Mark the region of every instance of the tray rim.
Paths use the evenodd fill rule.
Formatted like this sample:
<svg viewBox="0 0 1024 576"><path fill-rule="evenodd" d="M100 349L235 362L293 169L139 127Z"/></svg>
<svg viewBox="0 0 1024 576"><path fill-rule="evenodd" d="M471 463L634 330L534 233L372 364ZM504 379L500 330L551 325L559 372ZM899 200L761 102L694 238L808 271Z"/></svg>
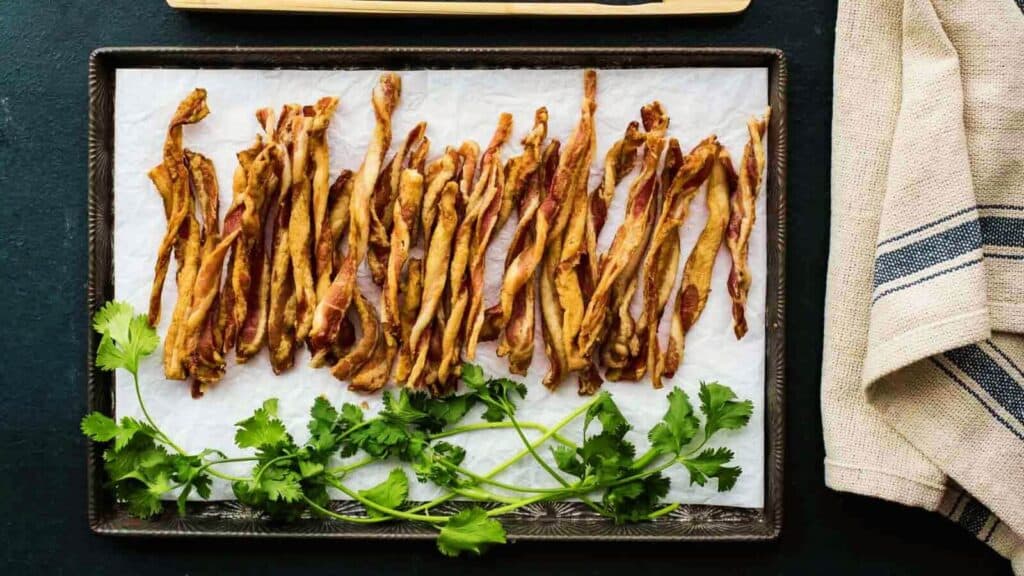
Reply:
<svg viewBox="0 0 1024 576"><path fill-rule="evenodd" d="M97 48L89 56L89 187L88 191L89 269L87 300L89 318L113 293L112 229L113 209L113 115L114 75L117 68L299 68L338 69L371 68L413 69L432 68L544 68L767 67L769 99L773 109L769 129L770 147L767 172L768 277L766 290L765 409L765 497L762 509L746 509L700 505L683 505L681 517L638 525L655 528L647 531L611 526L606 521L562 516L557 506L543 506L517 519L508 530L508 540L693 541L765 541L778 539L783 525L785 337L785 292L787 115L786 88L788 80L787 62L781 49L753 47L411 47L357 46L349 47L133 47ZM102 451L105 444L88 441L88 523L96 534L127 536L322 538L349 539L432 539L434 534L407 522L379 524L369 531L350 524L309 519L294 525L282 525L258 518L239 517L236 503L229 501L191 504L189 519L164 518L153 522L129 519L103 486ZM99 339L87 325L87 409L113 414L113 376L93 367ZM670 526L678 531L661 533L658 526ZM729 511L740 511L730 518Z"/></svg>

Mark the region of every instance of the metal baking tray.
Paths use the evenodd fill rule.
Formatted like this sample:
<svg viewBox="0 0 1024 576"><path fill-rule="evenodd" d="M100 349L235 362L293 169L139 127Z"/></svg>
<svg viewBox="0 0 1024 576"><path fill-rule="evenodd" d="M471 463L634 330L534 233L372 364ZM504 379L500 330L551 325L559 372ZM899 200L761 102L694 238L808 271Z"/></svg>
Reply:
<svg viewBox="0 0 1024 576"><path fill-rule="evenodd" d="M767 67L771 113L769 132L770 145L766 183L768 227L765 374L765 498L763 508L750 509L703 505L684 505L656 521L618 526L577 502L553 502L530 505L501 518L510 540L693 541L748 541L777 539L782 527L783 506L784 381L786 168L787 148L786 61L780 50L765 48L464 48L401 48L379 47L335 48L101 48L90 56L89 187L89 264L88 301L90 318L106 300L114 298L112 247L115 71L119 68L205 68L410 69L735 67ZM141 536L427 539L437 536L433 527L406 521L366 525L308 517L289 523L276 523L234 501L190 503L187 517L179 517L170 502L160 516L149 521L132 518L107 489L100 443L88 442L88 516L91 529L99 534ZM90 329L88 336L88 409L113 415L114 376L93 367L99 339ZM335 501L332 508L341 513L361 513L361 505L348 501Z"/></svg>

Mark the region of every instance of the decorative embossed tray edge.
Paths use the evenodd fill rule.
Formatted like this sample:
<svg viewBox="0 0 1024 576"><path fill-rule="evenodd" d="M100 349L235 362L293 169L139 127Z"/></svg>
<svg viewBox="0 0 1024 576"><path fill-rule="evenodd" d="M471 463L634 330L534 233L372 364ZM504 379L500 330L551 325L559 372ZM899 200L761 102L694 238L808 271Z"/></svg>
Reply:
<svg viewBox="0 0 1024 576"><path fill-rule="evenodd" d="M89 275L87 299L90 317L104 302L114 297L111 231L113 222L113 110L115 70L124 67L191 68L386 68L390 69L531 67L540 68L767 67L769 100L773 110L769 131L770 148L767 183L768 266L765 367L765 507L752 509L687 504L657 521L631 525L616 525L574 502L539 503L502 518L510 540L735 541L775 540L780 534L783 517L784 369L787 123L786 85L787 73L783 52L769 48L559 48L537 47L503 48L430 47L272 48L157 48L100 48L91 54L89 64L90 115L89 125ZM105 488L101 443L88 442L88 515L90 528L98 534L140 536L418 539L431 538L436 534L431 527L409 522L363 525L306 517L287 524L275 523L235 502L190 503L188 516L179 518L170 503L160 517L145 521L131 518ZM88 327L88 409L113 414L113 376L93 367L98 338ZM339 511L362 511L354 502L338 501L332 504Z"/></svg>

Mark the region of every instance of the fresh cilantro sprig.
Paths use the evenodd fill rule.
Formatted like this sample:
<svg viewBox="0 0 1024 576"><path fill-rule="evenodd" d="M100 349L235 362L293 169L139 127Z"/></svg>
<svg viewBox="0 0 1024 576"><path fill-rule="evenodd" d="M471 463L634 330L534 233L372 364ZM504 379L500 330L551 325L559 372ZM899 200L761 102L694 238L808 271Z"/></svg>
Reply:
<svg viewBox="0 0 1024 576"><path fill-rule="evenodd" d="M94 327L101 335L96 365L105 371L122 369L131 374L143 419L125 417L119 422L97 412L82 420L82 431L94 441L108 443L103 455L111 487L132 514L145 519L163 512L162 498L177 491L177 513L185 515L189 496L210 497L214 477L228 480L238 501L284 522L309 513L357 524L404 520L430 523L438 528L438 548L444 555L478 554L507 540L498 516L536 502L576 498L618 523L653 520L678 506L661 502L670 490L669 468L685 468L692 484L705 485L714 480L720 492L733 488L742 470L730 465L735 454L726 446L705 447L719 431L740 429L750 421L752 403L739 400L731 389L718 383L700 383L699 415L682 389L671 390L663 419L646 434L651 447L639 457L630 436L634 430L609 393L603 392L578 407L553 426L517 420L517 406L527 393L525 385L505 378L488 378L480 367L466 363L460 371L466 393L437 398L406 390L384 394L382 410L371 416L354 403L335 406L321 396L311 405L306 442L297 442L278 415L277 399L265 400L252 415L236 424L235 446L251 456L229 458L215 449L189 454L160 430L146 409L137 381L140 361L157 348L156 332L125 303L111 302L94 317ZM467 451L447 438L495 427L514 429L525 449L484 474L463 467ZM560 483L558 488L522 486L499 481L494 477L528 455ZM346 477L368 464L387 461L401 464L371 489L354 490L345 483ZM418 481L442 488L446 494L424 504L410 503L408 469ZM432 514L439 504L456 497L500 504L487 510L475 505L450 516ZM330 510L331 488L363 504L365 515L349 516ZM576 443L558 434L561 429L581 416L584 420L582 439ZM215 468L230 462L252 462L248 476L228 476ZM558 443L547 461L537 449L550 440ZM464 423L471 413L480 413L481 422ZM525 429L537 430L540 435L530 440Z"/></svg>

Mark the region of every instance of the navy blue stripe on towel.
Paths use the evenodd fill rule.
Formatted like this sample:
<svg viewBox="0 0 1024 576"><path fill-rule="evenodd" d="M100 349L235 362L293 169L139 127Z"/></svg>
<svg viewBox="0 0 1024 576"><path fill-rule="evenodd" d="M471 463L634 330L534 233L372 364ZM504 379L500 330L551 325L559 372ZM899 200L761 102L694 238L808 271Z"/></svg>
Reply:
<svg viewBox="0 0 1024 576"><path fill-rule="evenodd" d="M978 258L965 262L918 279L909 283L886 289L875 296L872 301L872 305L882 298L891 294L926 282L938 277L966 268L976 265L982 262L982 258Z"/></svg>
<svg viewBox="0 0 1024 576"><path fill-rule="evenodd" d="M877 244L878 247L900 240L914 234L928 229L948 221L962 215L976 210L977 208L973 206L948 215L929 223L915 228L902 233L887 239Z"/></svg>
<svg viewBox="0 0 1024 576"><path fill-rule="evenodd" d="M961 370L977 383L1003 408L1021 423L1024 424L1024 387L1008 373L990 356L976 344L973 344L945 352L945 356Z"/></svg>
<svg viewBox="0 0 1024 576"><path fill-rule="evenodd" d="M983 527L987 522L991 513L985 506L973 498L968 498L958 520L958 524L975 536L979 536Z"/></svg>
<svg viewBox="0 0 1024 576"><path fill-rule="evenodd" d="M953 372L933 357L929 360L963 389L970 394L999 422L1019 439L1024 443L1024 434L1017 430L1009 423L970 387Z"/></svg>
<svg viewBox="0 0 1024 576"><path fill-rule="evenodd" d="M987 216L980 218L983 245L991 246L1012 247L1024 247L1024 218L1018 218Z"/></svg>
<svg viewBox="0 0 1024 576"><path fill-rule="evenodd" d="M892 281L907 276L981 248L982 242L981 229L977 220L971 220L944 231L880 255L876 258L874 272L874 284L875 288Z"/></svg>

